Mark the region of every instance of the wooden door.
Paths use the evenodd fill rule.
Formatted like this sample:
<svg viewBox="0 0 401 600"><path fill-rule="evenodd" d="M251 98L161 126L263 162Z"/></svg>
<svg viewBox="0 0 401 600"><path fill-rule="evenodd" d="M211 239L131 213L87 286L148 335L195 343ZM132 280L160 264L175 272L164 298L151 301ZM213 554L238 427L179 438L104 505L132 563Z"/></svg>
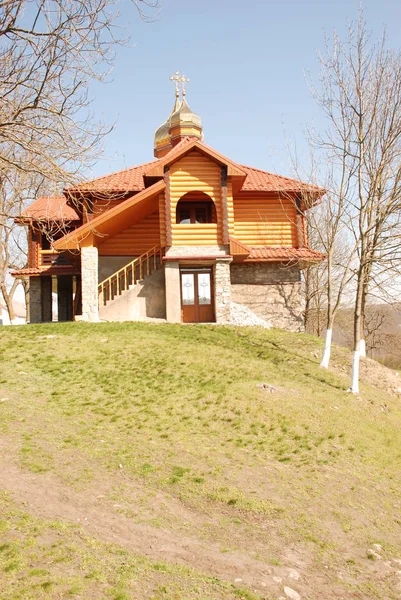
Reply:
<svg viewBox="0 0 401 600"><path fill-rule="evenodd" d="M182 321L186 323L207 322L214 322L214 305L213 290L212 269L183 269L180 274L181 276L181 293Z"/></svg>

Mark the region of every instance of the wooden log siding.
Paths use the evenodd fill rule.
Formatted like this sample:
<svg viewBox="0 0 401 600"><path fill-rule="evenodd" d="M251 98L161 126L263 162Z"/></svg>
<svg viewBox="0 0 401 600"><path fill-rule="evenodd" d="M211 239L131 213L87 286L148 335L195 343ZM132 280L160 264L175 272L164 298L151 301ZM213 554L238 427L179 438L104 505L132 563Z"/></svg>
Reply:
<svg viewBox="0 0 401 600"><path fill-rule="evenodd" d="M166 240L166 225L165 202L165 196L162 192L159 196L159 216L160 238L160 243L163 248L167 245Z"/></svg>
<svg viewBox="0 0 401 600"><path fill-rule="evenodd" d="M104 242L99 242L99 255L108 256L132 256L141 255L147 252L150 248L160 245L160 234L159 211L156 211L137 223L122 231L110 238L106 238Z"/></svg>
<svg viewBox="0 0 401 600"><path fill-rule="evenodd" d="M38 267L39 263L39 243L40 235L39 231L33 230L30 226L28 229L28 266L32 268Z"/></svg>
<svg viewBox="0 0 401 600"><path fill-rule="evenodd" d="M221 181L221 166L198 152L193 151L171 166L170 171L170 191L171 205L170 209L172 228L172 245L187 246L214 245L223 244ZM216 209L217 223L201 224L176 224L176 208L179 201L185 194L194 191L200 191L205 193L214 201Z"/></svg>
<svg viewBox="0 0 401 600"><path fill-rule="evenodd" d="M170 170L167 168L164 175L165 188L164 193L164 208L166 231L166 245L171 246L172 244L172 232L171 209L171 189L170 174Z"/></svg>
<svg viewBox="0 0 401 600"><path fill-rule="evenodd" d="M233 200L232 183L230 177L227 182L227 206L228 224L228 228L229 236L234 236L234 205Z"/></svg>
<svg viewBox="0 0 401 600"><path fill-rule="evenodd" d="M298 247L297 217L294 203L291 199L278 197L272 194L266 194L261 197L253 196L242 196L234 198L234 237L248 246Z"/></svg>
<svg viewBox="0 0 401 600"><path fill-rule="evenodd" d="M223 244L228 245L230 236L229 231L228 217L227 202L227 167L223 166L221 168L221 194L222 216L222 232Z"/></svg>

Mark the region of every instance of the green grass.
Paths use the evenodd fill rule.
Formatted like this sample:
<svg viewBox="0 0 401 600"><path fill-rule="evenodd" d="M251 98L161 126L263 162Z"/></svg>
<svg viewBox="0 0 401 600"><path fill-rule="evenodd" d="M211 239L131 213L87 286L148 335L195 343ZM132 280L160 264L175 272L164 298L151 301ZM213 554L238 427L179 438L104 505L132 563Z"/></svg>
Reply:
<svg viewBox="0 0 401 600"><path fill-rule="evenodd" d="M323 576L346 595L355 592L366 598L397 598L393 579L377 577L372 588L372 561L366 557L371 543L381 542L387 558L401 558L401 521L399 517L399 491L401 487L401 401L366 381L362 382L360 398L346 393L349 378L342 370L321 370L315 357L323 342L307 335L231 327L76 323L7 328L0 330L0 432L10 443L20 468L37 477L54 474L62 484L78 493L88 493L99 479L110 484L104 494L118 505L118 511L137 522L195 537L206 544L217 542L225 553L242 552L277 569L291 566L285 548L296 548L300 556L306 557L310 575ZM77 566L70 573L41 559L49 524L37 525L41 544L34 546L37 560L31 554L32 535L23 529L17 539L4 542L18 545L15 556L0 555L6 593L2 597L60 597L60 593L85 598L270 598L267 592L258 597L253 590L214 581L201 569L190 574L169 561L151 564L143 557L130 558L138 567L128 576L119 565L120 556L116 549L90 540L72 529L62 531L60 555L78 535L80 552L90 554L94 563L83 575ZM351 358L346 351L335 349L334 363L348 368ZM107 581L100 585L96 577L87 579L87 573L101 571L107 561ZM329 562L348 574L342 581L323 568ZM135 593L132 581L157 581ZM256 386L264 381L280 389L272 394Z"/></svg>

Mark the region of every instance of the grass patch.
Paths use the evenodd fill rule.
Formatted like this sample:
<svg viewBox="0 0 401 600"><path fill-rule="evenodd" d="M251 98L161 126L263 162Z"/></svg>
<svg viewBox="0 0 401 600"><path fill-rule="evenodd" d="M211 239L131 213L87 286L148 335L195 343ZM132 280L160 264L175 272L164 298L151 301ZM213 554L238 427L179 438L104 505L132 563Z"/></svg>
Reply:
<svg viewBox="0 0 401 600"><path fill-rule="evenodd" d="M315 569L323 569L324 559L346 570L353 582L343 595L368 589L362 575L372 563L366 555L371 539L383 539L395 558L401 557L401 522L397 510L401 480L400 400L362 380L360 398L346 393L348 379L342 370L321 370L315 357L323 342L308 336L279 331L210 326L188 327L170 325L62 323L0 329L0 397L8 399L0 404L0 432L9 439L20 468L36 477L55 476L71 489L89 493L99 478L113 488L104 494L116 504L116 511L135 521L198 537L205 544L217 542L220 548L252 555L253 547L260 560L277 568L286 564L284 546L296 547L309 552ZM90 558L93 541L78 542L73 530L62 531L63 544L42 547L48 526L36 525L42 533L36 535L19 520L21 537L10 537L0 544L1 569L10 586L27 585L51 597L90 594L93 586L106 585L108 597L137 594L134 581L145 581L150 572L152 585L141 592L143 598L215 598L252 597L225 584L212 582L199 573L195 576L197 588L188 596L192 575L158 561L126 563L105 545ZM71 544L76 544L86 567L81 574L77 565L70 574ZM345 350L333 349L334 362L348 369L351 357ZM34 560L25 540L37 547L31 552L50 553L52 566ZM383 597L391 598L391 583L384 579L376 585ZM266 382L280 390L270 394L257 385ZM7 519L0 512L0 532L8 531ZM107 556L111 569L103 570Z"/></svg>

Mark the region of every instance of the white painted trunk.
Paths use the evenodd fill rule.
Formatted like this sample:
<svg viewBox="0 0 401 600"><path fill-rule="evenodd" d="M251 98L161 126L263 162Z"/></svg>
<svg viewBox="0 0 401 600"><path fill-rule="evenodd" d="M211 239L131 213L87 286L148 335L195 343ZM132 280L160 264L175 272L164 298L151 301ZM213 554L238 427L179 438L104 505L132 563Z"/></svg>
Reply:
<svg viewBox="0 0 401 600"><path fill-rule="evenodd" d="M331 350L332 333L332 329L327 329L326 333L325 342L325 346L322 360L320 364L320 366L324 368L328 368L330 360Z"/></svg>
<svg viewBox="0 0 401 600"><path fill-rule="evenodd" d="M365 358L366 356L366 344L364 339L361 339L360 342L359 352L360 356L361 357Z"/></svg>
<svg viewBox="0 0 401 600"><path fill-rule="evenodd" d="M355 351L354 350L352 366L351 384L350 391L355 394L359 394L359 370L360 354L359 349Z"/></svg>

